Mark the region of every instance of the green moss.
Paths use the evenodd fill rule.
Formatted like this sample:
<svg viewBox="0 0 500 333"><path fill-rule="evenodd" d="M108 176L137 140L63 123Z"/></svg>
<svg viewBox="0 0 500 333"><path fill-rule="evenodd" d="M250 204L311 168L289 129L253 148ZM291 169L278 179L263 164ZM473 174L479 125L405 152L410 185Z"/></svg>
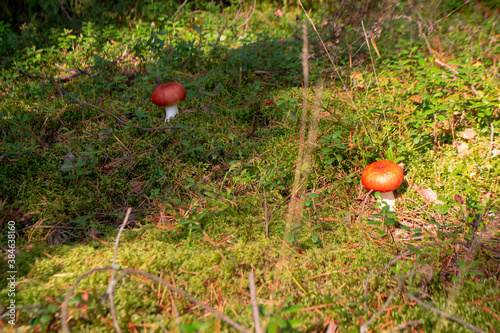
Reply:
<svg viewBox="0 0 500 333"><path fill-rule="evenodd" d="M304 17L300 7L260 0L255 10L244 4L190 1L181 9L174 0L152 4L123 1L71 9L72 22L65 25L47 8L38 9L21 29L0 21L0 97L0 211L3 217L2 240L8 236L7 220L16 222L17 305L36 308L19 308L18 329L48 331L59 330L61 298L78 276L91 269L110 265L116 233L127 207L134 208L132 229L123 232L116 263L158 275L250 328L253 324L249 302L248 272L254 269L263 324L282 324L281 331L319 332L330 319L345 331L355 331L375 313L396 285L397 275L415 273L404 291L424 296L424 301L486 330L497 326L494 313L500 313L498 301L483 301L498 294L498 261L494 253L500 189L498 147L499 88L495 56L500 50L493 38L500 33L497 15L479 5L441 4L418 8L425 21L437 23L430 30L415 24L416 12L405 3L366 2L324 5L323 1L305 4L337 67L337 73L310 29L310 85L323 78L322 108L311 174L308 178L303 219L294 246L283 245L283 233L297 160L300 119L303 109L300 20ZM116 310L122 329L178 330L169 292L140 276L126 276L115 286ZM404 164L406 180L398 190L401 197L395 219L423 237L409 241L403 229L378 218L371 199L367 201L362 219L358 219L365 193L358 181L365 165L383 157ZM79 283L71 309L71 326L83 332L106 332L113 330L109 308L100 303L109 281L109 271L94 273ZM466 332L465 328L411 303L398 292L392 303L390 328L384 315L369 328L384 331L409 320L424 320L421 329ZM146 131L140 128L163 127L163 110L148 101L157 80L181 82L187 89L187 99L179 104L181 112L170 124L177 129ZM231 332L231 328L180 297L174 297L184 331ZM476 253L472 273L483 272L484 276L469 276L460 288L452 288L460 259L469 256L465 243L472 241L475 223L486 246ZM20 75L19 68L31 75L62 77L67 72L58 67L88 69L88 73L54 85L50 80ZM364 288L369 272L380 270L410 244L422 247L379 275L375 272ZM367 52L360 16L382 55ZM443 204L427 204L416 186L434 190ZM62 158L70 150L75 157L76 170L62 171ZM359 225L375 234L376 222L384 237L373 241ZM420 268L433 268L433 280L427 283ZM405 15L386 21L379 11ZM468 151L461 155L455 142L468 143ZM460 135L466 128L477 133L471 140ZM8 301L7 289L1 288L0 302ZM4 255L0 265L6 271L8 255ZM419 28L426 31L427 44ZM264 237L269 222L269 238Z"/></svg>

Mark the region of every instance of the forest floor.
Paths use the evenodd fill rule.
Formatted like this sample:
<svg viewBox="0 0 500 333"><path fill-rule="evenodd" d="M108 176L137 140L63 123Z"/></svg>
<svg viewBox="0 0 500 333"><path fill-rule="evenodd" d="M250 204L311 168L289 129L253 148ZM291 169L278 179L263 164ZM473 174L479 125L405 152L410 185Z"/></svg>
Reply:
<svg viewBox="0 0 500 333"><path fill-rule="evenodd" d="M500 322L500 37L499 10L494 1L437 2L383 1L316 1L302 5L301 1L242 1L237 3L197 1L183 2L113 2L34 8L31 22L17 25L0 20L0 151L2 275L0 282L0 325L5 332L50 332L71 330L81 332L379 332L405 330L413 332L499 332ZM395 161L405 172L394 212L377 204L378 192L369 194L359 180L366 165L381 159ZM179 81L188 95L178 106L181 113L164 124L164 109L149 101L158 82Z"/></svg>

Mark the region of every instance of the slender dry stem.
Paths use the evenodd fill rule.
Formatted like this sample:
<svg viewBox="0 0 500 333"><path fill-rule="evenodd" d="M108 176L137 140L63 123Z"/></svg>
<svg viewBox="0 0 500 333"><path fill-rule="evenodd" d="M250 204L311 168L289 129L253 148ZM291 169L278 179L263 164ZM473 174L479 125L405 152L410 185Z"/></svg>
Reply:
<svg viewBox="0 0 500 333"><path fill-rule="evenodd" d="M383 105L382 94L381 96L381 91L377 74L371 50L369 40L368 42L368 37L365 29L363 21L361 21L362 25L363 32L365 37L367 47L369 51L371 62L374 73L375 78L378 89L379 96L380 102L382 108L384 119L384 121L386 121L386 117L385 112Z"/></svg>
<svg viewBox="0 0 500 333"><path fill-rule="evenodd" d="M256 291L255 280L254 271L252 270L249 274L249 282L251 301L252 309L253 313L253 317L255 328L255 333L262 333L262 329L260 325L259 309L257 300Z"/></svg>
<svg viewBox="0 0 500 333"><path fill-rule="evenodd" d="M324 42L315 25L309 16L307 12L303 6L301 0L297 0L300 6L310 23L317 35L323 47L323 48L327 55L338 77L342 84L344 91L347 91L347 88L341 75L330 54ZM364 131L367 137L372 141L371 137L369 135L365 125L362 117L359 117L360 121L362 125ZM359 110L353 99L352 94L348 94L353 108L358 112L359 112Z"/></svg>
<svg viewBox="0 0 500 333"><path fill-rule="evenodd" d="M247 333L251 333L251 331L247 329L224 314L209 306L204 302L198 300L189 294L172 286L165 280L153 274L137 270L119 267L115 268L108 266L105 267L93 269L85 273L78 278L67 292L64 300L62 304L61 319L62 331L66 333L70 332L68 322L68 308L69 300L80 282L86 277L96 272L115 269L126 274L139 275L147 278L165 286L171 291L180 295L184 298L204 309L210 312L211 314L235 328L238 332Z"/></svg>
<svg viewBox="0 0 500 333"><path fill-rule="evenodd" d="M472 330L479 333L483 333L486 332L477 327L471 324L466 322L460 318L456 317L445 312L435 308L425 303L416 297L408 293L406 295L410 300L415 302L417 303L424 308L440 315L444 318L451 320L463 325Z"/></svg>
<svg viewBox="0 0 500 333"><path fill-rule="evenodd" d="M391 293L388 297L385 303L380 308L367 322L362 325L361 326L359 332L361 333L365 333L368 331L368 327L381 315L390 304L395 295L402 289L404 283L402 278L398 284L398 285Z"/></svg>
<svg viewBox="0 0 500 333"><path fill-rule="evenodd" d="M110 310L112 317L113 323L117 332L122 333L118 322L114 305L114 288L117 282L115 279L115 273L117 252L120 238L122 232L124 228L127 224L129 220L130 214L132 209L128 207L125 218L120 228L116 238L112 263L111 276L106 292L103 298L103 303L105 303L105 299L109 297Z"/></svg>
<svg viewBox="0 0 500 333"><path fill-rule="evenodd" d="M289 235L291 233L294 226L300 223L300 219L302 215L302 210L303 206L299 203L305 191L305 186L308 181L304 179L304 173L309 166L304 165L304 160L305 140L307 129L308 97L309 75L308 46L307 25L303 23L303 46L301 55L301 59L303 70L304 79L302 113L300 120L299 139L299 146L295 172L294 184L293 184L286 224L285 235ZM304 184L304 180L307 182Z"/></svg>
<svg viewBox="0 0 500 333"><path fill-rule="evenodd" d="M493 147L494 137L494 125L493 123L494 122L490 123L491 131L490 139L490 143L488 153L486 157L487 160L491 155Z"/></svg>

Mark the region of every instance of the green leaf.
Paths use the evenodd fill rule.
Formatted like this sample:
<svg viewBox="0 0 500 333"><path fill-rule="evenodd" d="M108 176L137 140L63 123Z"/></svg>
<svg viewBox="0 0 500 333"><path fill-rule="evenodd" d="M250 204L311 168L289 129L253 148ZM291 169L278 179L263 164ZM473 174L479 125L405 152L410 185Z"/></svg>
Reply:
<svg viewBox="0 0 500 333"><path fill-rule="evenodd" d="M58 309L58 306L54 303L52 303L48 305L47 310L52 313L56 313Z"/></svg>
<svg viewBox="0 0 500 333"><path fill-rule="evenodd" d="M267 327L267 333L277 333L278 331L278 324L274 318L271 318L271 319Z"/></svg>
<svg viewBox="0 0 500 333"><path fill-rule="evenodd" d="M69 300L68 304L70 305L74 305L78 303L83 302L83 300L80 296L76 296L78 297L75 297Z"/></svg>
<svg viewBox="0 0 500 333"><path fill-rule="evenodd" d="M303 306L298 304L297 304L290 306L280 311L282 315L286 315L294 312L299 310L303 308Z"/></svg>
<svg viewBox="0 0 500 333"><path fill-rule="evenodd" d="M71 220L70 222L81 225L87 220L91 217L93 216L93 214L91 215L86 215L74 220Z"/></svg>
<svg viewBox="0 0 500 333"><path fill-rule="evenodd" d="M409 251L413 253L418 255L421 254L421 251L417 248L414 246L410 244L408 244L407 247Z"/></svg>
<svg viewBox="0 0 500 333"><path fill-rule="evenodd" d="M45 314L40 317L40 323L46 323L51 321L52 319L52 315L46 314Z"/></svg>

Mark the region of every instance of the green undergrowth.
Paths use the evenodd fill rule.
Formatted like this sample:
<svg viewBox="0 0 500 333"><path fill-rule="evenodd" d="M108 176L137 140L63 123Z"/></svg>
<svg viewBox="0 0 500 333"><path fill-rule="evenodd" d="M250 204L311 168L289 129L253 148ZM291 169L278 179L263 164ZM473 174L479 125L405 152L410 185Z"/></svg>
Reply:
<svg viewBox="0 0 500 333"><path fill-rule="evenodd" d="M205 239L198 237L190 242L172 243L174 232L152 228L124 232L116 264L143 269L157 275L217 308L246 326L251 326L247 274L250 269L255 270L259 301L262 307L263 322L278 323L300 331L312 331L323 326L317 321L314 307L319 305L322 313L333 318L343 330L352 330L358 317L365 315L360 300L366 299L372 307L379 297L391 291L396 270L390 270L381 276L370 279L371 291L365 297L363 286L368 273L373 268L380 270L393 256L394 246L380 247L364 237L359 228L349 228L337 223L334 232L326 233L323 238L330 248L313 248L301 254L281 250L281 241L276 238L267 239L260 237L249 243L232 236L231 245L219 242L218 251ZM60 308L62 296L76 277L93 268L108 266L113 252L111 248L95 240L85 245L52 248L44 255L46 249L38 247L31 251L44 257L19 272L27 278L19 283L19 304L45 304L28 311L18 319L25 322L42 315L53 305ZM176 326L175 320L164 307L158 308L159 302L167 305L171 302L165 290L150 282L139 277L129 276L120 281L116 287L115 300L117 316L131 325L151 324L151 330ZM109 277L107 273L96 273L79 283L70 312L78 320L73 323L81 331L110 331L112 323L100 321L100 316L110 314L102 310L100 300L105 291ZM480 295L482 300L496 295L498 289L491 280L467 281L457 294L451 313L475 325L495 324L495 318L466 304ZM425 318L422 328L431 330L439 320L438 316L430 315L418 307L407 307L402 297L396 297L393 306L402 308L392 315L392 320L401 321ZM184 322L197 322L203 311L180 299L174 297ZM446 290L439 282L431 279L426 289L433 304L444 305L448 297ZM203 331L213 331L217 325L216 319L210 317L203 321ZM424 279L418 275L410 284L409 288L420 288ZM446 329L463 331L459 324L447 324ZM287 264L280 269L274 269L285 256ZM494 302L486 302L491 309L498 309ZM50 327L54 318L39 327ZM87 295L86 300L81 299L83 293Z"/></svg>
<svg viewBox="0 0 500 333"><path fill-rule="evenodd" d="M370 329L378 333L408 323L425 331L468 332L465 326L409 300L408 295L486 331L498 327L500 204L500 122L499 45L500 27L495 5L487 1L414 3L364 0L357 2L314 2L304 5L325 45L321 43L298 2L248 1L203 1L146 3L85 1L64 3L72 20L58 12L59 1L48 1L44 7L29 3L27 13L0 19L0 214L4 272L8 270L8 222L15 221L16 239L18 330L48 332L60 330L63 297L74 281L88 270L111 265L115 238L129 206L133 213L118 247L117 265L156 274L248 328L254 327L247 275L254 269L262 323L268 332L324 332L330 322L344 332L358 332L373 317ZM130 275L118 282L114 296L118 320L123 331L231 332L233 328L200 307L141 276ZM308 24L310 96L314 96L316 81L322 84L320 119L303 205L302 223L288 244L284 232L299 150L300 117L315 101L304 99L304 76L301 60L303 22ZM70 326L73 331L106 332L114 329L109 306L100 304L110 278L109 271L94 273L79 284L70 302ZM405 175L395 213L380 208L360 184L361 173L367 165L383 158L401 164ZM187 98L179 104L180 114L164 125L164 110L148 101L157 83L177 80L186 88ZM380 316L376 314L394 290L396 295ZM2 304L10 300L6 287L0 293ZM6 274L0 284L7 286Z"/></svg>

